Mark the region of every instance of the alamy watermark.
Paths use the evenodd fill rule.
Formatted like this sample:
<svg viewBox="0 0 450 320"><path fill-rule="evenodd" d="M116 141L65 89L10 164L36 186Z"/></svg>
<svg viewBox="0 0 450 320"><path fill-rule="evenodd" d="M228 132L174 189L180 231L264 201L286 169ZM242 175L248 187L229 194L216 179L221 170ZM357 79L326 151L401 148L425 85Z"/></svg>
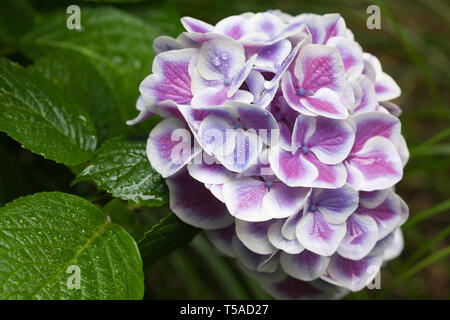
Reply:
<svg viewBox="0 0 450 320"><path fill-rule="evenodd" d="M77 5L71 5L67 7L66 13L69 15L66 20L66 25L69 30L81 30L81 10L79 6Z"/></svg>
<svg viewBox="0 0 450 320"><path fill-rule="evenodd" d="M71 265L66 269L66 273L70 274L70 275L67 279L66 285L69 290L78 289L80 289L81 285L81 271L78 265Z"/></svg>
<svg viewBox="0 0 450 320"><path fill-rule="evenodd" d="M367 7L366 13L371 15L367 18L366 23L367 28L371 30L376 29L381 29L381 11L379 6L375 5L371 5Z"/></svg>

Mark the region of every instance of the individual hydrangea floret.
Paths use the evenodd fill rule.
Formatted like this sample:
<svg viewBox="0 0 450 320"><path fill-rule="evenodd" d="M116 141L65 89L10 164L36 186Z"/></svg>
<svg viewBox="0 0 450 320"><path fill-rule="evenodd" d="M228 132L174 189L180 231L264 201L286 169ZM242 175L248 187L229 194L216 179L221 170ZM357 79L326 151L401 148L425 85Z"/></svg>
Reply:
<svg viewBox="0 0 450 320"><path fill-rule="evenodd" d="M225 18L214 25L187 16L180 21L186 30L176 38L164 36L155 39L153 46L156 53L151 74L142 81L136 107L140 113L129 125L135 124L155 114L164 118L149 134L147 152L150 163L166 180L170 193L170 208L182 221L205 230L206 235L219 251L236 259L246 273L257 279L267 292L279 299L342 298L347 292L362 290L378 273L382 264L398 256L403 248L401 226L408 218L408 207L394 191L394 185L400 181L409 156L408 149L401 133L400 108L390 100L400 97L400 89L394 80L383 71L379 60L361 48L339 14L304 14L292 16L276 10L261 13L246 13Z"/></svg>

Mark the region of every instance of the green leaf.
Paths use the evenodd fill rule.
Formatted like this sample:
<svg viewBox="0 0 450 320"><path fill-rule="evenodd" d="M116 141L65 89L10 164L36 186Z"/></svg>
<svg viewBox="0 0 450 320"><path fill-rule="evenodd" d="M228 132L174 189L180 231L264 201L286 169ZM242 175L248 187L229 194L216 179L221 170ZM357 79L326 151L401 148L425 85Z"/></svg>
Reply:
<svg viewBox="0 0 450 320"><path fill-rule="evenodd" d="M15 200L0 209L0 289L0 299L142 299L144 289L142 263L136 244L130 235L121 227L111 223L108 217L99 209L88 201L76 196L57 192L40 193ZM80 289L74 288L77 271L70 269L79 267Z"/></svg>
<svg viewBox="0 0 450 320"><path fill-rule="evenodd" d="M0 41L9 42L16 42L21 36L25 35L28 30L33 26L34 22L34 12L32 8L27 1L21 0L2 0L0 3Z"/></svg>
<svg viewBox="0 0 450 320"><path fill-rule="evenodd" d="M163 178L152 168L146 155L146 148L145 143L128 141L123 138L115 138L109 140L97 151L93 160L75 179L72 184L82 181L91 180L95 182L99 188L103 189L112 194L113 196L145 206L160 206L168 202L168 191Z"/></svg>
<svg viewBox="0 0 450 320"><path fill-rule="evenodd" d="M186 224L173 214L169 214L144 234L138 242L139 248L144 260L149 262L153 262L175 250L180 248L190 242L199 230L191 226Z"/></svg>
<svg viewBox="0 0 450 320"><path fill-rule="evenodd" d="M26 148L49 159L68 165L77 165L90 159L97 144L96 133L88 115L72 100L63 93L59 91L45 79L24 69L4 58L0 58L0 131L4 131L11 137L19 142Z"/></svg>
<svg viewBox="0 0 450 320"><path fill-rule="evenodd" d="M114 94L114 89L109 85L107 80L102 73L98 71L92 61L84 56L73 52L69 50L60 50L49 54L38 60L32 70L38 72L51 81L62 90L70 94L73 99L85 110L89 113L98 133L99 142L129 132L131 127L126 125L126 121L130 119L130 114L124 110L123 106L119 104ZM131 112L133 107L129 107Z"/></svg>
<svg viewBox="0 0 450 320"><path fill-rule="evenodd" d="M109 88L116 107L109 112L117 113L121 118L120 126L126 120L134 118L138 113L135 109L135 103L139 94L138 87L140 82L150 73L154 56L152 45L154 38L162 33L154 24L150 24L122 11L111 8L93 8L83 7L81 11L81 30L69 30L66 26L67 14L60 10L53 14L46 15L21 42L21 51L34 61L47 54L61 54L61 51L69 51L84 58L89 60L91 65L103 80L104 84ZM82 80L84 76L82 72L76 77ZM92 83L89 79L84 77L88 83ZM103 111L107 106L102 106ZM79 85L74 90L78 89Z"/></svg>

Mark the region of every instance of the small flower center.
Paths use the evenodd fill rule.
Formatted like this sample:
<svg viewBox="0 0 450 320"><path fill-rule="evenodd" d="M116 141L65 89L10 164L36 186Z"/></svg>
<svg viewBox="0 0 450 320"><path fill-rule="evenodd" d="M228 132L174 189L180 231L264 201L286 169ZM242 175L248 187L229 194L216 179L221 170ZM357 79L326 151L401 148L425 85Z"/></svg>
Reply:
<svg viewBox="0 0 450 320"><path fill-rule="evenodd" d="M311 212L315 212L317 209L315 205L313 204L311 204L309 210Z"/></svg>
<svg viewBox="0 0 450 320"><path fill-rule="evenodd" d="M266 184L267 188L271 188L271 187L273 183L273 182L269 180L265 182L267 183Z"/></svg>
<svg viewBox="0 0 450 320"><path fill-rule="evenodd" d="M236 123L234 127L236 129L242 129L242 125L240 123Z"/></svg>
<svg viewBox="0 0 450 320"><path fill-rule="evenodd" d="M225 79L224 80L224 85L228 86L229 85L231 84L231 80L227 78Z"/></svg>
<svg viewBox="0 0 450 320"><path fill-rule="evenodd" d="M282 115L280 113L276 113L278 114L275 114L275 119L277 120L281 120L282 119Z"/></svg>
<svg viewBox="0 0 450 320"><path fill-rule="evenodd" d="M301 87L300 87L297 92L298 95L303 96L307 93L306 92L305 88Z"/></svg>
<svg viewBox="0 0 450 320"><path fill-rule="evenodd" d="M309 152L309 148L307 146L303 146L301 149L301 150L303 154L307 154Z"/></svg>

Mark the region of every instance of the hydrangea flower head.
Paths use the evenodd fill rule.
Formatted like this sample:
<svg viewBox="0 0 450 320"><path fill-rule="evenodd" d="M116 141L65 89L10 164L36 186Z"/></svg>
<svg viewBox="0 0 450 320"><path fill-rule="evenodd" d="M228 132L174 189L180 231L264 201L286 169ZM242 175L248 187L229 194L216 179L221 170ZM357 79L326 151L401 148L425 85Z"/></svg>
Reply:
<svg viewBox="0 0 450 320"><path fill-rule="evenodd" d="M141 113L128 124L139 122L156 113L164 118L149 134L147 152L150 163L166 180L169 188L171 209L184 222L203 229L210 240L222 253L236 258L247 273L256 278L267 291L275 297L285 299L318 298L340 298L350 291L361 291L377 274L382 264L400 254L403 244L400 227L408 218L408 207L392 188L400 181L409 156L399 120L400 108L389 101L400 96L400 89L393 79L383 71L378 58L363 51L339 14L289 16L279 10L228 17L213 25L186 16L181 21L186 30L176 39L165 36L156 39L153 46L157 53L151 74L141 83L137 108Z"/></svg>

